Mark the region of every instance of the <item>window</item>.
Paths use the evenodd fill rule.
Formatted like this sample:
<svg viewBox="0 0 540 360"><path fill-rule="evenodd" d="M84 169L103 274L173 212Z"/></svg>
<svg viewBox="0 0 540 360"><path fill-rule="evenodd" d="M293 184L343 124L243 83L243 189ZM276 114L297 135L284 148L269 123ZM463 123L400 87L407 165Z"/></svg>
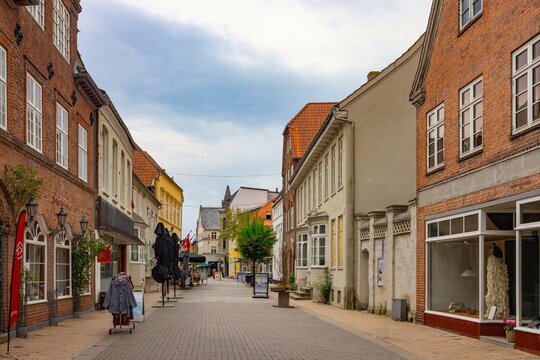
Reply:
<svg viewBox="0 0 540 360"><path fill-rule="evenodd" d="M307 196L307 204L308 202L307 212L310 212L312 208L312 191L311 180L311 176L309 176L307 182L308 193Z"/></svg>
<svg viewBox="0 0 540 360"><path fill-rule="evenodd" d="M328 187L329 181L328 183L329 177L329 156L330 155L326 154L324 164L325 162L324 177L324 194L325 200L328 199L329 195L328 191Z"/></svg>
<svg viewBox="0 0 540 360"><path fill-rule="evenodd" d="M71 296L71 241L67 237L65 231L62 231L55 236L55 288L58 292L58 298Z"/></svg>
<svg viewBox="0 0 540 360"><path fill-rule="evenodd" d="M27 228L25 236L25 263L24 265L28 271L29 279L26 289L29 303L46 299L46 238L41 229L40 225L36 221Z"/></svg>
<svg viewBox="0 0 540 360"><path fill-rule="evenodd" d="M313 180L312 184L313 194L313 200L312 198L313 204L313 208L316 208L317 202L317 188L316 184L317 176L317 168L315 165L315 171L314 169L312 180Z"/></svg>
<svg viewBox="0 0 540 360"><path fill-rule="evenodd" d="M323 200L322 186L323 176L322 161L321 161L318 166L318 193L319 205L321 205Z"/></svg>
<svg viewBox="0 0 540 360"><path fill-rule="evenodd" d="M331 163L331 192L333 195L336 191L336 184L335 180L336 174L336 146L334 145L331 150L331 158L332 156Z"/></svg>
<svg viewBox="0 0 540 360"><path fill-rule="evenodd" d="M217 246L211 246L211 254L217 254Z"/></svg>
<svg viewBox="0 0 540 360"><path fill-rule="evenodd" d="M479 232L479 213L470 213L468 214L464 214L448 218L444 218L433 221L427 223L427 237L429 240L433 240L451 236L458 237L463 234Z"/></svg>
<svg viewBox="0 0 540 360"><path fill-rule="evenodd" d="M461 5L460 8L460 25L462 29L467 25L474 19L482 12L482 0L460 0Z"/></svg>
<svg viewBox="0 0 540 360"><path fill-rule="evenodd" d="M126 207L127 207L131 208L129 195L130 195L131 184L132 172L131 168L131 164L129 160L127 160L126 167L126 184L124 184L125 197L126 203Z"/></svg>
<svg viewBox="0 0 540 360"><path fill-rule="evenodd" d="M56 162L61 166L66 169L68 168L68 113L61 105L57 104L56 109Z"/></svg>
<svg viewBox="0 0 540 360"><path fill-rule="evenodd" d="M341 137L338 142L338 189L340 189L343 185L343 137Z"/></svg>
<svg viewBox="0 0 540 360"><path fill-rule="evenodd" d="M272 220L272 213L270 212L266 212L265 215L265 220Z"/></svg>
<svg viewBox="0 0 540 360"><path fill-rule="evenodd" d="M160 215L163 219L164 215L164 205L165 207L164 198L164 192L162 189L160 197L160 202L161 204L159 212L160 212Z"/></svg>
<svg viewBox="0 0 540 360"><path fill-rule="evenodd" d="M39 5L27 6L26 7L30 13L42 29L44 28L44 0L39 0Z"/></svg>
<svg viewBox="0 0 540 360"><path fill-rule="evenodd" d="M326 225L313 225L312 246L312 266L326 266Z"/></svg>
<svg viewBox="0 0 540 360"><path fill-rule="evenodd" d="M27 74L27 144L34 149L42 153L42 87L31 75Z"/></svg>
<svg viewBox="0 0 540 360"><path fill-rule="evenodd" d="M118 196L118 146L117 142L113 139L112 160L112 186L113 184L112 190L113 196L116 197Z"/></svg>
<svg viewBox="0 0 540 360"><path fill-rule="evenodd" d="M308 235L306 234L301 234L303 235L298 235L297 248L297 266L300 267L307 267L307 239Z"/></svg>
<svg viewBox="0 0 540 360"><path fill-rule="evenodd" d="M70 16L69 12L62 2L61 0L54 0L53 4L54 12L54 21L53 38L53 42L56 47L60 52L65 59L69 62L70 48Z"/></svg>
<svg viewBox="0 0 540 360"><path fill-rule="evenodd" d="M427 165L428 171L430 171L440 167L444 164L444 104L442 104L430 112L427 117Z"/></svg>
<svg viewBox="0 0 540 360"><path fill-rule="evenodd" d="M0 128L7 130L7 54L5 49L0 46Z"/></svg>
<svg viewBox="0 0 540 360"><path fill-rule="evenodd" d="M337 252L338 258L338 267L341 268L343 267L343 217L342 215L338 217L338 245L337 243L338 248Z"/></svg>
<svg viewBox="0 0 540 360"><path fill-rule="evenodd" d="M109 141L109 133L106 127L103 125L102 132L102 177L102 186L104 191L108 193L110 189L109 187L110 179L110 168L109 160L110 156Z"/></svg>
<svg viewBox="0 0 540 360"><path fill-rule="evenodd" d="M145 246L143 246L131 245L131 262L134 263L145 263L145 250L146 252ZM137 229L135 229L139 231L141 230ZM139 237L137 233L137 237Z"/></svg>
<svg viewBox="0 0 540 360"><path fill-rule="evenodd" d="M121 151L120 160L120 165L121 169L120 170L120 189L119 187L120 195L120 201L122 205L125 205L125 182L126 178L125 161L125 155L123 151Z"/></svg>
<svg viewBox="0 0 540 360"><path fill-rule="evenodd" d="M217 239L217 232L213 232L215 231L211 232L211 239L215 239L213 240Z"/></svg>
<svg viewBox="0 0 540 360"><path fill-rule="evenodd" d="M460 91L460 153L462 157L482 148L483 140L483 81L481 77L468 85Z"/></svg>
<svg viewBox="0 0 540 360"><path fill-rule="evenodd" d="M331 267L334 268L336 267L336 220L332 218L331 225L331 238L330 251L331 263Z"/></svg>
<svg viewBox="0 0 540 360"><path fill-rule="evenodd" d="M79 123L79 179L84 181L88 181L88 147L87 149L88 141L88 134L85 129Z"/></svg>
<svg viewBox="0 0 540 360"><path fill-rule="evenodd" d="M540 36L538 36L513 54L513 131L518 132L540 123Z"/></svg>

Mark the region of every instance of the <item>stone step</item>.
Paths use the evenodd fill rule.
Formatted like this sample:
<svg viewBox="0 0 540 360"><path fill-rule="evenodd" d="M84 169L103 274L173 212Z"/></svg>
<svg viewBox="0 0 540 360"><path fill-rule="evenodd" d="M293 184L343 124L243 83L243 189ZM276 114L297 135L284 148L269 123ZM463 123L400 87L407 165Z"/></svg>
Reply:
<svg viewBox="0 0 540 360"><path fill-rule="evenodd" d="M503 347L514 349L515 347L515 343L509 343L506 338L507 337L489 336L480 336L480 340L486 342Z"/></svg>
<svg viewBox="0 0 540 360"><path fill-rule="evenodd" d="M311 293L306 292L302 291L296 291L292 293L291 292L290 296L292 299L297 300L310 300L311 298Z"/></svg>

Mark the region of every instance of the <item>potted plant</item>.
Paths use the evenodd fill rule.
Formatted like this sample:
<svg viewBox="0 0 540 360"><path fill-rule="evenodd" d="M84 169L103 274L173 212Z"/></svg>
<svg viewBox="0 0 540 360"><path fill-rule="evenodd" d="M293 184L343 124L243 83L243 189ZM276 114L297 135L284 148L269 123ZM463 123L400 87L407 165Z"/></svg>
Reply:
<svg viewBox="0 0 540 360"><path fill-rule="evenodd" d="M328 268L324 268L324 273L322 277L319 281L315 283L316 288L319 290L320 295L320 299L324 304L328 304L330 300L330 295L332 288L332 275L329 270Z"/></svg>
<svg viewBox="0 0 540 360"><path fill-rule="evenodd" d="M514 320L503 320L504 325L505 323L504 329L506 333L506 337L508 342L510 343L514 343L515 341L515 331L516 321Z"/></svg>
<svg viewBox="0 0 540 360"><path fill-rule="evenodd" d="M101 240L95 240L93 237L94 232L89 230L80 237L72 248L72 276L73 298L73 317L79 318L81 313L81 307L82 297L91 280L91 270L97 256L105 247L105 243Z"/></svg>

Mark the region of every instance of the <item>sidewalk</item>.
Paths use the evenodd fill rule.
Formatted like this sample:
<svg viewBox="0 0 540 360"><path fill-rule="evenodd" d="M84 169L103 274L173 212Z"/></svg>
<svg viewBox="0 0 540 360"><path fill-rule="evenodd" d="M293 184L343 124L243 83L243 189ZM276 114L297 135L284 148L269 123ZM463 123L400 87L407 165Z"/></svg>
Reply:
<svg viewBox="0 0 540 360"><path fill-rule="evenodd" d="M485 359L494 360L511 359L518 360L539 358L532 354L495 345L475 339L446 332L425 326L411 323L393 321L389 317L371 314L362 311L344 310L331 305L326 305L308 300L298 301L291 300L291 305L308 312L321 319L329 322L339 327L347 329L401 348L423 359L439 359L443 360L466 359Z"/></svg>
<svg viewBox="0 0 540 360"><path fill-rule="evenodd" d="M107 311L102 310L85 313L80 319L72 319L60 322L58 326L46 327L35 331L29 332L27 339L13 338L10 345L10 354L17 359L39 360L62 359L72 359L78 354L97 343L98 343L108 336L108 330L112 325L112 317ZM160 298L161 292L155 292L151 293L145 293L145 316L147 317L155 310L151 307ZM0 345L0 357L7 358L6 353L7 343Z"/></svg>

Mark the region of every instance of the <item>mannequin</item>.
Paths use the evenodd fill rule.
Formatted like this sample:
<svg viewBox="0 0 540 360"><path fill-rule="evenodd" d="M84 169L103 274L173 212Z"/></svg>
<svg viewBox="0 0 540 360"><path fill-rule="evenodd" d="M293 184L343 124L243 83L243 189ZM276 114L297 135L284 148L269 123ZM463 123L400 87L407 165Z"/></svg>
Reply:
<svg viewBox="0 0 540 360"><path fill-rule="evenodd" d="M486 306L485 316L487 317L492 306L497 306L496 318L500 318L505 319L509 317L509 298L508 300L509 283L507 267L503 260L503 251L493 242L487 262L487 295L485 296Z"/></svg>

